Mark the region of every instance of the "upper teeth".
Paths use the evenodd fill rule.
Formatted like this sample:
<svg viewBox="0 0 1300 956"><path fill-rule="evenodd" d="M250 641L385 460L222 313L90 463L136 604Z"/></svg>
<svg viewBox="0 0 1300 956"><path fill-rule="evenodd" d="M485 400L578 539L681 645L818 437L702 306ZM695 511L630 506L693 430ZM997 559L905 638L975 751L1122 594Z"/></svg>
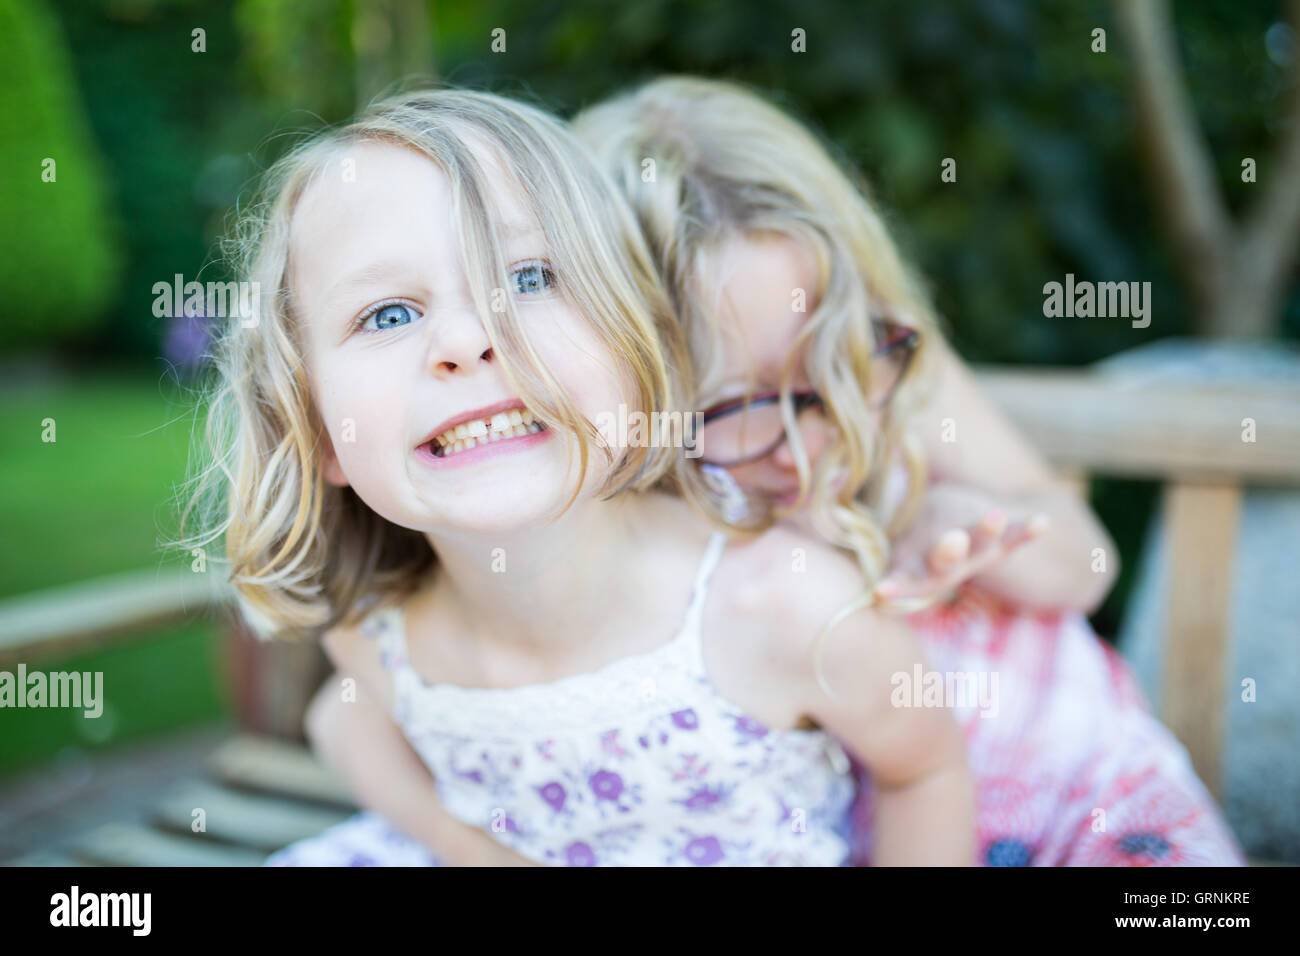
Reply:
<svg viewBox="0 0 1300 956"><path fill-rule="evenodd" d="M439 435L433 440L433 444L446 455L507 438L517 437L542 430L543 424L535 420L533 413L526 409L515 409L507 412L500 412L490 417L460 424Z"/></svg>

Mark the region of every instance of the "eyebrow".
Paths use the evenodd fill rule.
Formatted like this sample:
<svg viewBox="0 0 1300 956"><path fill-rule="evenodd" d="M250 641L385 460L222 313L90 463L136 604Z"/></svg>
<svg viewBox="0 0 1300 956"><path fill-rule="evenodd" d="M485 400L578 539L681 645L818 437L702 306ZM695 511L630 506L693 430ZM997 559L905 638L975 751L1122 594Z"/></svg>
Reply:
<svg viewBox="0 0 1300 956"><path fill-rule="evenodd" d="M344 277L330 287L327 294L331 295L360 286L401 278L409 269L412 264L396 260L386 260L368 266ZM530 239L544 236L544 231L538 224L522 222L508 222L502 226L502 238L506 240Z"/></svg>
<svg viewBox="0 0 1300 956"><path fill-rule="evenodd" d="M409 274L409 264L398 261L385 261L373 264L346 276L331 286L326 293L327 300L332 299L340 293L354 288L397 279Z"/></svg>

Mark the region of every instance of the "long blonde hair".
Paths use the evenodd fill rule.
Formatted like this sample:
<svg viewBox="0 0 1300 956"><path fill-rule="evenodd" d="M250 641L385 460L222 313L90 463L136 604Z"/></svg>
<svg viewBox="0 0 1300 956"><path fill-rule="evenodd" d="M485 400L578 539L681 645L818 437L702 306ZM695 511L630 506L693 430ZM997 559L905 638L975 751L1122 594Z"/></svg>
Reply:
<svg viewBox="0 0 1300 956"><path fill-rule="evenodd" d="M938 324L919 281L904 264L864 184L840 166L804 126L754 93L730 82L667 76L587 109L574 118L571 125L631 200L688 336L697 368L704 368L722 346L716 304L707 293L708 255L724 239L750 234L778 234L802 243L814 256L818 267L818 305L802 328L783 375L782 393L787 432L800 475L801 502L813 486L812 515L824 537L854 553L870 589L883 573L889 555L889 535L907 525L925 488L925 465L919 443L904 429L910 413L925 400ZM871 395L873 335L870 317L882 313L895 315L920 332L920 345L879 429L874 423L866 396ZM795 359L806 344L804 370L838 432L814 477L795 425L788 392ZM889 459L897 446L910 472L906 499L889 516L882 513ZM721 522L731 522L701 483L685 477L681 485ZM844 469L848 479L837 494L829 490L836 468ZM756 527L771 525L772 514L758 514Z"/></svg>
<svg viewBox="0 0 1300 956"><path fill-rule="evenodd" d="M317 440L323 430L302 358L301 324L288 281L289 227L297 204L310 184L340 173L349 150L365 143L385 143L416 150L436 164L451 180L461 244L477 309L505 373L527 406L548 423L578 436L579 468L571 504L586 475L593 441L609 462L610 472L600 494L645 488L671 477L678 451L667 448L610 449L542 364L508 295L489 306L489 290L505 285L506 270L483 169L471 145L485 146L514 179L545 235L559 289L586 318L622 371L641 410L688 408L683 382L690 381L688 352L640 230L625 201L563 124L539 109L480 91L436 90L401 94L380 102L344 128L323 131L289 152L268 171L258 201L243 212L228 250L240 279L259 284L252 316L233 316L215 345L214 379L207 390L208 418L181 523L182 535L192 514L200 527L174 544L184 548L205 547L221 536L241 611L258 635L302 638L356 619L367 596L390 600L415 590L436 559L424 534L391 523L371 510L350 487L338 488L322 480Z"/></svg>

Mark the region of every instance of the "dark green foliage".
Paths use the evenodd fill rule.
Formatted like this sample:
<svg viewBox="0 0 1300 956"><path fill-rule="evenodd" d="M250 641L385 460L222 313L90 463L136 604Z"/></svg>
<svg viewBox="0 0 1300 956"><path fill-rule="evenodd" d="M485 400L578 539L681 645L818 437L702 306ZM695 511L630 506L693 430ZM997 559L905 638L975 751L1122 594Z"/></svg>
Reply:
<svg viewBox="0 0 1300 956"><path fill-rule="evenodd" d="M106 198L103 166L88 126L65 45L56 23L42 4L25 0L0 0L0 199L0 299L6 306L0 329L0 350L43 348L69 343L85 335L114 302L121 252Z"/></svg>
<svg viewBox="0 0 1300 956"><path fill-rule="evenodd" d="M902 245L924 271L960 350L971 360L1079 364L1189 328L1188 305L1159 233L1140 164L1129 87L1130 66L1108 4L1102 2L983 0L967 3L834 0L815 4L686 0L538 2L489 1L475 4L426 3L427 59L447 82L522 95L565 114L639 81L668 71L718 76L749 82L810 123L873 186ZM241 0L232 4L179 0L58 1L76 75L122 211L125 271L110 324L92 347L155 356L165 323L151 314L152 284L173 277L224 279L213 253L236 193L303 131L346 119L369 94L376 55L363 68L358 45L373 17L388 18L388 52L376 54L390 89L411 76L412 44L402 31L411 18L386 2ZM1211 0L1174 9L1190 90L1230 208L1242 209L1254 187L1240 182L1240 158L1255 157L1261 181L1282 171L1269 168L1269 147L1284 128L1286 69L1266 54L1264 33L1285 14L1277 0ZM1156 312L1148 330L1099 319L1053 319L1042 316L1042 286L1069 273L1094 280L1151 280ZM1300 322L1300 296L1293 290L1280 328L1293 337ZM940 182L940 162L957 159L957 183ZM28 3L6 0L0 8L35 21ZM206 29L207 53L191 52L191 30ZM1107 53L1092 53L1092 29L1107 30ZM806 31L807 53L791 52L791 30ZM491 31L506 30L507 52L491 52ZM75 230L50 228L48 243L70 242ZM67 287L107 288L107 282L65 278ZM82 254L86 276L105 259ZM85 322L85 317L60 308L60 322ZM3 275L28 273L9 263Z"/></svg>

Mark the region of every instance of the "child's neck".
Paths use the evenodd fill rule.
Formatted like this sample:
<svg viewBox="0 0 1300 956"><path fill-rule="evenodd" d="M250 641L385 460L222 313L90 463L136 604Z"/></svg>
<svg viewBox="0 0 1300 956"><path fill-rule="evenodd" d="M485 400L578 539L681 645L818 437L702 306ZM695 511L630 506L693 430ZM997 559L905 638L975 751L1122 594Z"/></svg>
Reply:
<svg viewBox="0 0 1300 956"><path fill-rule="evenodd" d="M654 592L651 550L673 532L663 524L674 521L686 508L685 503L660 494L622 494L610 500L577 503L555 522L510 534L453 538L429 536L439 561L434 600L444 618L457 621L477 638L528 656L578 656L594 635L608 630L617 619L638 620L638 613L663 596Z"/></svg>

